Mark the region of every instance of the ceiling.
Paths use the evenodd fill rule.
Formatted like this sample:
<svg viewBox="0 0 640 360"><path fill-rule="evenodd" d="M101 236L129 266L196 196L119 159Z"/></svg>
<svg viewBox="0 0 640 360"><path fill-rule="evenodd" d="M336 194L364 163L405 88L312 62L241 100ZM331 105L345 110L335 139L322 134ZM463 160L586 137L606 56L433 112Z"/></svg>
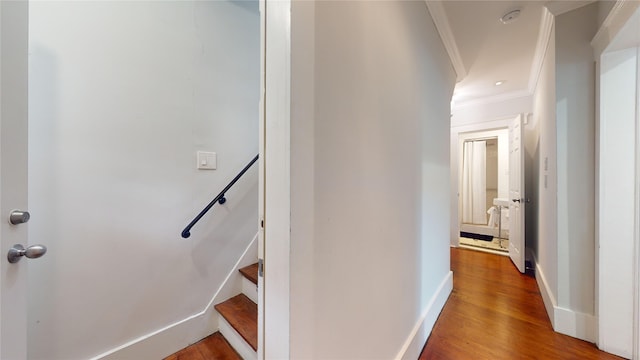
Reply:
<svg viewBox="0 0 640 360"><path fill-rule="evenodd" d="M531 95L535 86L553 22L553 17L589 4L596 0L553 0L549 1L503 0L496 1L476 0L427 0L427 5L437 27L457 74L457 81L453 98L454 107L467 104L487 102ZM501 21L501 17L513 10L520 10L519 16L514 20L505 24ZM615 1L607 1L608 5L603 7L610 9ZM496 85L499 80L502 84Z"/></svg>
<svg viewBox="0 0 640 360"><path fill-rule="evenodd" d="M477 1L445 1L441 2L451 33L459 54L458 72L460 76L460 64L462 67L463 77L459 76L453 100L458 104L490 97L516 95L523 95L529 93L529 81L536 51L545 2L541 1ZM520 16L511 22L505 24L500 21L501 17L511 10L520 10ZM503 81L502 85L497 86L496 81Z"/></svg>

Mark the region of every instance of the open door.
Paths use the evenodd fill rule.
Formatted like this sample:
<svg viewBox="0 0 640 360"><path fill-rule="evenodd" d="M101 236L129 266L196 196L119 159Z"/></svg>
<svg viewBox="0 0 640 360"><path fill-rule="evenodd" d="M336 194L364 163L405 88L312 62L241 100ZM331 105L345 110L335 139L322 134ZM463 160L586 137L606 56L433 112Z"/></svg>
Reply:
<svg viewBox="0 0 640 360"><path fill-rule="evenodd" d="M27 123L28 85L27 81L28 25L28 3L24 1L0 1L0 245L0 359L27 359L27 311L26 307L27 277L26 273L28 262L24 260L12 263L8 258L8 251L16 244L26 245L27 240L26 213L14 211L18 209L26 211L27 201ZM13 224L9 222L11 216Z"/></svg>
<svg viewBox="0 0 640 360"><path fill-rule="evenodd" d="M524 208L526 200L524 192L525 188L524 183L524 158L523 139L524 135L523 124L523 116L519 115L509 123L509 194L510 198L509 213L509 255L511 259L520 272L524 273L525 269L525 253L524 231L525 227L524 218Z"/></svg>

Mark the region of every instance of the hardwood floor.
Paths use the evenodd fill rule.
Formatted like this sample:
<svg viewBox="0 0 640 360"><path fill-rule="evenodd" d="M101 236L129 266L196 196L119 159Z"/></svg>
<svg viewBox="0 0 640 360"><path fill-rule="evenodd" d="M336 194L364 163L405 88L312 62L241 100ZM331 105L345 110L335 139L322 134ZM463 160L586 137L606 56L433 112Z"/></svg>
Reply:
<svg viewBox="0 0 640 360"><path fill-rule="evenodd" d="M534 276L519 273L508 257L484 253L467 249L451 248L451 267L454 273L454 285L453 290L420 356L421 360L436 359L622 359L616 356L600 351L593 344L554 332L545 310Z"/></svg>
<svg viewBox="0 0 640 360"><path fill-rule="evenodd" d="M218 331L204 339L164 359L167 360L240 360L242 359L228 343L224 337Z"/></svg>

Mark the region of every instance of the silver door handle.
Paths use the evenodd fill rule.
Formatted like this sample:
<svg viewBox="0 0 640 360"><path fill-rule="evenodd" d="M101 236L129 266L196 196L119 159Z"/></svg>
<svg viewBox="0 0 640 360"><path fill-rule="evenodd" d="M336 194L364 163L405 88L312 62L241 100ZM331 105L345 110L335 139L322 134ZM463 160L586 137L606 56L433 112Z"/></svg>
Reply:
<svg viewBox="0 0 640 360"><path fill-rule="evenodd" d="M30 246L25 249L23 245L19 244L15 244L9 251L7 255L7 258L10 263L16 263L21 260L22 256L33 259L38 258L42 256L47 252L47 248L43 245L34 245Z"/></svg>
<svg viewBox="0 0 640 360"><path fill-rule="evenodd" d="M30 214L28 211L14 210L10 213L9 221L11 225L16 225L28 222L30 218Z"/></svg>

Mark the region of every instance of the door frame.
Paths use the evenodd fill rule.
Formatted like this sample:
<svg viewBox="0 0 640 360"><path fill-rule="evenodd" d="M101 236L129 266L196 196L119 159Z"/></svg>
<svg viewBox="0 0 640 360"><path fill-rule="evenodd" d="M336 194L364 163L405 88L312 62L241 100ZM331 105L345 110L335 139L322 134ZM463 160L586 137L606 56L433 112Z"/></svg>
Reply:
<svg viewBox="0 0 640 360"><path fill-rule="evenodd" d="M640 27L640 3L633 1L617 1L591 42L596 60L596 200L596 239L595 288L597 328L597 344L600 349L619 355L640 359L640 222L638 218L640 210L640 35L635 28L626 25L634 19ZM627 162L634 164L634 176L632 204L626 203L622 205L632 208L633 218L630 223L625 223L632 235L632 239L623 245L610 246L611 239L605 227L609 224L601 218L607 214L607 207L612 205L611 197L606 197L606 190L612 187L605 182L607 172L606 168L608 151L620 144L611 147L611 142L620 143L620 137L613 135L613 139L607 142L607 137L611 138L611 126L607 127L613 116L606 112L613 107L605 97L609 88L619 89L614 85L603 84L603 75L607 73L607 69L603 69L603 60L607 53L636 47L636 81L635 114L624 120L633 122L634 130L633 139L627 140L626 146L633 148L632 153L635 158ZM631 275L627 278L621 278L619 268L631 269ZM626 313L630 311L634 314L631 323L626 322L626 318L617 312ZM611 285L610 277L617 277L618 287ZM632 296L631 301L621 304L619 299L627 297ZM621 324L616 318L625 318L625 323ZM621 340L622 338L631 340L631 345Z"/></svg>
<svg viewBox="0 0 640 360"><path fill-rule="evenodd" d="M260 136L262 143L260 148L262 187L263 214L264 226L263 272L264 298L262 327L263 341L260 356L267 358L285 359L290 357L290 254L291 164L290 114L291 110L291 0L262 0L264 4L265 37L264 118L261 125Z"/></svg>
<svg viewBox="0 0 640 360"><path fill-rule="evenodd" d="M13 209L27 210L27 192L28 180L27 173L28 135L27 131L28 123L28 1L0 1L0 245L0 333L0 359L27 359L27 272L28 262L24 260L14 264L9 263L5 254L13 244L28 244L27 224L12 225L6 220Z"/></svg>
<svg viewBox="0 0 640 360"><path fill-rule="evenodd" d="M451 127L450 165L450 178L452 184L457 184L457 187L451 187L450 201L451 205L450 216L451 221L450 226L450 245L453 247L458 247L461 221L460 173L462 164L462 154L460 150L464 141L466 135L470 133L486 132L494 130L508 129L510 121L520 114L514 114L513 116L503 117L491 121Z"/></svg>

